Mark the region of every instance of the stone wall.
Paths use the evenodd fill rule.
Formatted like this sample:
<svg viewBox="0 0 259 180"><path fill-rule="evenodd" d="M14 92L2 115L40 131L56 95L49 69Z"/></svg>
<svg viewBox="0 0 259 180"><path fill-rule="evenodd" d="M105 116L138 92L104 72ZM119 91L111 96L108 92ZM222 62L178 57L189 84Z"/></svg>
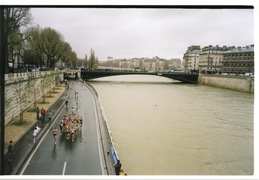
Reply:
<svg viewBox="0 0 259 180"><path fill-rule="evenodd" d="M242 76L215 75L208 75L200 74L198 80L198 84L207 85L211 86L218 87L235 90L244 92L253 93L254 93L254 77Z"/></svg>
<svg viewBox="0 0 259 180"><path fill-rule="evenodd" d="M43 96L43 92L47 93L49 91L55 87L60 81L61 80L63 80L63 73L60 71L45 71L43 72L35 72L19 73L15 73L5 74L5 124L9 123L12 119L18 115L32 104L41 97ZM18 88L20 93L23 100L19 101L19 96L17 93L18 90L14 90ZM32 79L34 79L35 84L33 85L29 85L29 83L32 83ZM19 102L23 102L21 104L21 106ZM44 87L44 91L42 90Z"/></svg>

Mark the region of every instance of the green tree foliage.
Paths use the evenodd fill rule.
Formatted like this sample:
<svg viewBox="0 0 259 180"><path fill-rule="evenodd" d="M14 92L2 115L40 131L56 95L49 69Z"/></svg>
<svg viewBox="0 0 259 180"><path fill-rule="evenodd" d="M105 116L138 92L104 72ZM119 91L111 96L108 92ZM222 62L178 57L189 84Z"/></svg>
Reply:
<svg viewBox="0 0 259 180"><path fill-rule="evenodd" d="M83 64L82 65L86 68L88 68L88 58L86 53L85 56L83 60Z"/></svg>
<svg viewBox="0 0 259 180"><path fill-rule="evenodd" d="M4 44L6 51L8 52L6 58L5 56L6 65L8 65L9 58L10 54L13 59L14 53L21 50L21 44L23 41L23 37L21 31L22 28L25 27L30 24L32 19L31 17L30 8L4 8L4 35L5 33L4 39L5 43Z"/></svg>
<svg viewBox="0 0 259 180"><path fill-rule="evenodd" d="M43 39L43 48L44 54L45 54L47 59L46 60L47 67L53 68L53 70L55 66L55 62L57 62L62 55L60 54L63 52L64 46L63 39L62 35L55 30L51 28L44 28L41 35Z"/></svg>
<svg viewBox="0 0 259 180"><path fill-rule="evenodd" d="M64 39L61 34L56 31L56 30L49 28L47 28L43 29L38 26L30 28L26 32L27 37L26 44L26 48L23 58L24 56L24 62L26 62L26 64L31 64L36 63L34 64L41 67L45 66L54 69L55 65L55 63L59 61L64 62L67 66L72 67L76 67L79 62L76 54L72 49L69 43L65 42Z"/></svg>
<svg viewBox="0 0 259 180"><path fill-rule="evenodd" d="M23 61L25 64L34 65L41 68L44 64L44 60L46 56L44 53L43 44L42 33L42 29L38 26L34 27L32 27L28 29L27 30L25 33L27 38L26 39L25 48L23 56Z"/></svg>
<svg viewBox="0 0 259 180"><path fill-rule="evenodd" d="M89 59L88 66L90 69L97 69L99 64L98 59L99 58L95 57L95 53L93 49L91 49L90 55Z"/></svg>

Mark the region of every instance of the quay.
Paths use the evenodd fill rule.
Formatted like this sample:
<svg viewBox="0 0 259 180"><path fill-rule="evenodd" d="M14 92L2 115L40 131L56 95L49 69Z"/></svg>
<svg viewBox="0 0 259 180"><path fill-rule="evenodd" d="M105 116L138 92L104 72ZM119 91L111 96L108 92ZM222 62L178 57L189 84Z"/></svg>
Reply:
<svg viewBox="0 0 259 180"><path fill-rule="evenodd" d="M107 127L103 127L104 123L99 120L100 116L96 97L94 97L93 90L86 84L75 81L71 81L69 89L66 89L62 95L48 110L54 112L53 121L51 122L43 122L40 120L37 122L42 129L39 135L37 144L32 144L32 134L34 126L17 142L15 144L12 159L12 164L8 163L6 154L5 158L5 175L62 175L62 171L64 167L64 163L66 163L65 173L63 175L115 175L114 162L114 152L111 152L111 143L109 140ZM84 119L83 125L79 135L74 142L67 141L58 133L56 146L54 143L51 131L53 127L58 127L60 119L66 114L70 112L72 104L75 106L75 101L74 92L76 89L79 93L79 105L76 109L76 113L80 114ZM65 107L65 101L68 100L69 107Z"/></svg>

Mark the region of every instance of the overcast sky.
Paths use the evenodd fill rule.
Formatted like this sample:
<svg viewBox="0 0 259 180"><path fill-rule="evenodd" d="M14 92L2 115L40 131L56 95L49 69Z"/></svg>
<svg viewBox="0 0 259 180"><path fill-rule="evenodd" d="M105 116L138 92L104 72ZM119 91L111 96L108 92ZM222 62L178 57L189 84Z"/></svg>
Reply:
<svg viewBox="0 0 259 180"><path fill-rule="evenodd" d="M108 55L115 59L139 57L147 57L151 58L155 56L168 59L175 58L182 58L189 45L201 45L201 47L211 45L244 46L254 44L254 9L175 9L171 8L167 9L151 9L145 8L141 9L131 8L39 8L31 8L34 26L38 24L41 28L50 27L54 29L63 35L65 41L69 43L79 58L84 58L85 54L89 56L91 48L95 51L95 55L102 61L107 60Z"/></svg>

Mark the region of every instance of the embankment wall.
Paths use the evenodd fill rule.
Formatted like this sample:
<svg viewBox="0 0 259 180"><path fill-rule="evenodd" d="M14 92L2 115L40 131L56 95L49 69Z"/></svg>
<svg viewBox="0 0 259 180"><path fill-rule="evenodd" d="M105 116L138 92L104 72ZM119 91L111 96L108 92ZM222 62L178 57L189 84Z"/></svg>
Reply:
<svg viewBox="0 0 259 180"><path fill-rule="evenodd" d="M44 95L42 94L48 92L56 86L60 81L64 77L62 72L45 71L43 72L33 72L19 73L15 73L5 74L5 124L8 124L11 120L22 112L41 97ZM36 118L36 113L35 116Z"/></svg>
<svg viewBox="0 0 259 180"><path fill-rule="evenodd" d="M218 75L214 75L200 74L198 80L198 84L206 85L223 88L235 90L250 93L254 93L254 77L244 76L234 76Z"/></svg>

